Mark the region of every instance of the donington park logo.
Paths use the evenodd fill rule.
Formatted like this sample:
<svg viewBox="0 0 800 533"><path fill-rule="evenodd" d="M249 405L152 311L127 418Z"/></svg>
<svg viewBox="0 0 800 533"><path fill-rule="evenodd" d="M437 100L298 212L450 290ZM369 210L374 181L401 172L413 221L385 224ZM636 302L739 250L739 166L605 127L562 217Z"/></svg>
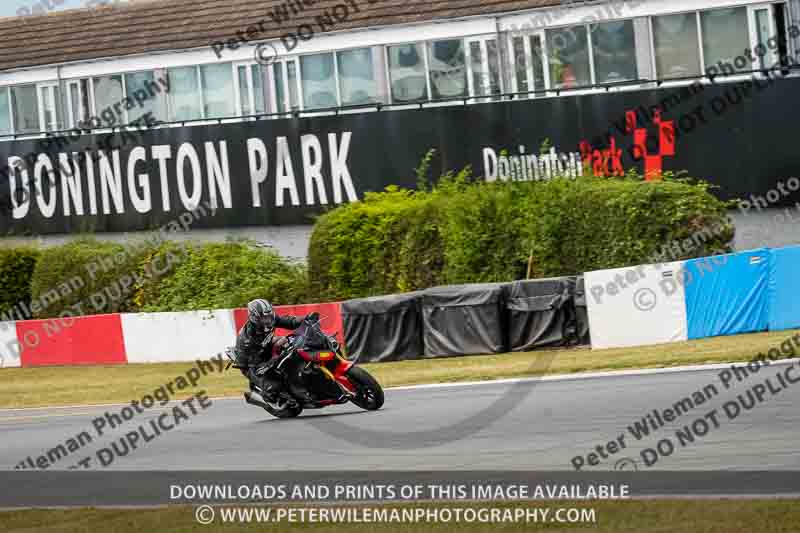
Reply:
<svg viewBox="0 0 800 533"><path fill-rule="evenodd" d="M629 159L636 164L642 161L645 179L649 181L661 179L664 158L675 156L675 121L662 119L661 111L656 109L650 115L643 106L636 110L626 111L623 123L616 125L615 129L626 134L619 140L610 132L593 144L586 140L579 142L579 152L561 152L554 147L537 155L528 151L525 146L519 146L519 154L507 154L504 150L498 154L492 146L483 148L484 176L487 181L534 181L551 179L556 176L578 177L588 173L601 177L622 176L626 174L625 161ZM630 142L626 157L623 148L626 140ZM642 127L640 123L653 124L655 128Z"/></svg>
<svg viewBox="0 0 800 533"><path fill-rule="evenodd" d="M674 121L662 120L661 110L654 110L652 117L652 123L656 126L656 136L650 136L650 131L645 127L638 127L639 114L643 109L627 111L625 115L625 131L627 135L633 135L633 140L630 149L630 155L634 161L644 161L644 178L649 181L660 179L663 171L663 161L665 157L674 157L676 153L675 146L675 128ZM622 160L623 149L617 147L617 142L615 136L609 135L608 148L593 148L591 144L586 141L580 143L581 158L585 167L591 168L593 174L599 176L622 176L626 173Z"/></svg>

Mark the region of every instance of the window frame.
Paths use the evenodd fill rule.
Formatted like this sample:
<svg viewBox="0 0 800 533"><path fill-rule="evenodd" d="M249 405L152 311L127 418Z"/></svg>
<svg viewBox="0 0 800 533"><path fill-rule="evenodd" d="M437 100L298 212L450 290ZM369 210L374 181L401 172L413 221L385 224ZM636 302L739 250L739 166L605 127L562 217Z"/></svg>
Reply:
<svg viewBox="0 0 800 533"><path fill-rule="evenodd" d="M376 45L368 45L364 46L353 46L335 50L335 59L336 79L338 100L341 107L361 106L363 104L343 104L342 97L341 83L339 61L339 54L349 52L356 50L369 50L370 56L370 67L372 71L376 92L374 101L363 107L366 109L371 105L385 104L381 97L381 75L376 68L376 61L381 54L385 58L386 51L385 50L386 46L381 47L384 48L380 53L376 51ZM384 71L388 72L388 66L384 65Z"/></svg>
<svg viewBox="0 0 800 533"><path fill-rule="evenodd" d="M59 81L36 82L36 93L38 108L38 115L40 132L54 132L63 130L60 123L61 93ZM45 95L52 106L53 121L48 125L46 120Z"/></svg>
<svg viewBox="0 0 800 533"><path fill-rule="evenodd" d="M753 4L747 5L748 11L748 19L751 49L755 50L756 46L760 43L758 35L758 27L757 12L764 10L768 11L769 30L769 35L767 41L771 38L779 38L774 10L777 3L766 3ZM761 61L753 65L752 69L769 69L771 65L775 65L779 60L779 54L777 50L770 50L768 46L768 52L762 59L764 64L762 66ZM767 42L762 44L768 45Z"/></svg>
<svg viewBox="0 0 800 533"><path fill-rule="evenodd" d="M127 89L125 81L125 73L121 72L113 72L97 76L93 76L86 78L89 82L90 98L90 104L93 111L89 118L97 117L99 120L103 120L100 114L102 112L97 109L97 103L95 95L95 78L98 78L120 76L122 81L121 85L122 91L122 96L123 100L127 99ZM103 126L101 122L101 128L97 128L98 131L111 131L122 126L129 124L128 111L121 105L122 117L122 123L111 127Z"/></svg>
<svg viewBox="0 0 800 533"><path fill-rule="evenodd" d="M539 98L547 96L547 92L551 89L547 44L543 28L542 29L524 31L508 32L508 56L511 61L511 66L510 64L512 92L519 94L523 92L520 89L519 80L517 74L516 56L514 48L514 38L522 38L523 42L523 47L526 65L526 79L529 88L534 86L534 91L530 91L523 97L528 98ZM542 52L541 62L543 69L543 77L542 81L544 94L535 94L536 81L533 62L533 53L530 40L533 37L538 37Z"/></svg>
<svg viewBox="0 0 800 533"><path fill-rule="evenodd" d="M206 120L205 113L205 105L200 67L201 65L198 64L194 65L190 65L167 67L165 70L165 75L169 78L170 70L194 68L196 76L199 99L199 103L200 117L191 119L182 120L173 117L174 110L173 105L172 91L171 88L167 96L167 118L169 122L174 124L177 123L184 124L188 122L197 122ZM170 80L170 88L172 84L172 80Z"/></svg>
<svg viewBox="0 0 800 533"><path fill-rule="evenodd" d="M543 29L543 50L545 50L544 65L547 73L546 77L550 83L547 88L549 92L554 92L558 95L563 92L570 95L577 94L584 94L605 91L604 87L592 87L597 85L594 58L594 51L592 35L590 23L582 23L578 23L549 27ZM557 87L552 83L552 79L550 75L550 65L549 48L547 42L546 30L558 30L566 28L575 28L577 27L583 28L587 36L587 50L589 62L590 87L581 89L575 89L567 87ZM624 20L635 20L633 19L615 19L611 21Z"/></svg>
<svg viewBox="0 0 800 533"><path fill-rule="evenodd" d="M705 53L705 47L702 20L702 13L731 9L744 8L747 14L746 18L747 24L748 46L753 47L752 34L752 22L748 3L744 5L738 5L726 6L696 10L696 16L698 31L698 41L701 60L701 78L707 78L707 69ZM723 81L742 81L752 76L752 68L743 73L729 75L719 78Z"/></svg>
<svg viewBox="0 0 800 533"><path fill-rule="evenodd" d="M608 82L604 85L612 85L615 83L630 83L642 78L642 74L639 70L639 63L638 59L639 50L636 46L637 32L637 19L642 17L627 17L625 18L619 18L595 21L587 24L587 30L589 38L590 62L592 85L598 85L597 76L597 69L594 54L594 45L592 26L599 26L604 24L617 22L630 23L633 32L634 44L634 51L633 60L637 73L636 78L621 80L618 82ZM654 45L654 40L651 28L648 29L651 52ZM598 87L597 90L606 90L602 87Z"/></svg>
<svg viewBox="0 0 800 533"><path fill-rule="evenodd" d="M324 50L322 51L296 55L293 59L296 61L297 82L299 87L298 97L299 97L300 110L306 110L311 114L307 116L315 116L316 113L326 113L325 109L329 109L330 106L325 108L306 108L304 99L305 95L303 90L302 67L302 58L312 56L331 54L333 64L333 82L335 86L336 107L341 107L341 97L339 83L337 51ZM288 84L288 66L285 73L285 79Z"/></svg>
<svg viewBox="0 0 800 533"><path fill-rule="evenodd" d="M468 99L472 97L469 90L469 73L468 54L466 49L468 37L453 38L441 38L431 39L424 41L426 60L426 74L428 90L428 102L433 104L445 102L450 100L461 101ZM466 88L466 95L462 97L448 97L437 99L433 99L433 89L432 72L430 67L431 59L428 55L432 53L431 47L436 43L446 41L460 41L464 55L464 61Z"/></svg>
<svg viewBox="0 0 800 533"><path fill-rule="evenodd" d="M386 44L384 47L384 60L387 89L387 99L390 105L401 106L418 106L434 102L431 98L432 95L430 83L430 73L428 55L428 43L434 40L416 40L414 41L405 41ZM422 99L410 102L394 102L391 74L390 47L403 46L405 45L420 45L422 48L422 55L424 67L424 73L426 85L426 97Z"/></svg>
<svg viewBox="0 0 800 533"><path fill-rule="evenodd" d="M232 63L234 81L235 103L236 112L242 117L253 117L261 115L267 112L267 108L261 113L256 112L256 96L257 92L254 81L256 78L253 71L253 67L262 67L261 64L255 61L239 61ZM240 81L239 72L239 68L245 68L247 88L247 93L252 113L244 113L242 98L242 89ZM263 81L264 75L264 68L259 68L259 73L262 79L262 98L266 108L267 99L263 92L264 85Z"/></svg>
<svg viewBox="0 0 800 533"><path fill-rule="evenodd" d="M470 36L464 38L465 56L467 67L469 101L473 102L486 101L491 101L505 93L504 81L502 73L502 63L501 42L497 34L491 34L489 35ZM491 76L491 70L489 65L488 46L488 41L494 41L497 47L498 79L499 93L495 94L491 93L491 79L487 78L488 83L486 95L478 95L475 90L474 85L474 79L471 43L475 42L479 43L481 55L481 64L482 70Z"/></svg>
<svg viewBox="0 0 800 533"><path fill-rule="evenodd" d="M269 65L268 74L270 89L267 102L268 100L271 111L271 114L281 116L290 115L304 110L301 77L301 73L298 56L290 56L274 61ZM288 64L293 62L295 70L295 79L297 99L297 109L292 109ZM277 82L274 75L274 69L279 66L282 76L283 107L286 110L282 111L278 110L277 101Z"/></svg>
<svg viewBox="0 0 800 533"><path fill-rule="evenodd" d="M0 86L0 91L5 90L6 92L6 99L9 112L9 129L8 133L4 133L0 134L0 138L11 136L12 138L16 136L15 120L13 105L13 101L11 95L12 85L8 85L4 86Z"/></svg>
<svg viewBox="0 0 800 533"><path fill-rule="evenodd" d="M200 96L200 101L201 117L193 120L202 121L215 121L230 120L234 118L243 118L243 115L238 114L239 107L237 107L238 92L236 88L238 81L238 72L235 66L236 62L228 62L229 68L232 77L232 81L234 104L233 116L209 117L206 111L206 104L205 85L203 79L203 67L214 66L218 65L214 63L197 64L197 73L198 85Z"/></svg>

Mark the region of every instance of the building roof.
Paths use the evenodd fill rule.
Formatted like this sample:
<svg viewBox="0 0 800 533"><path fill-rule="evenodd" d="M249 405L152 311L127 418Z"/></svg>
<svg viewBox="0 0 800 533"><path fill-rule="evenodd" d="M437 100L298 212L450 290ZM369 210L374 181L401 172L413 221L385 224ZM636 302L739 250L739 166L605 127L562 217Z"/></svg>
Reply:
<svg viewBox="0 0 800 533"><path fill-rule="evenodd" d="M259 40L276 39L303 23L314 23L314 18L346 0L318 0L283 25L277 24L267 16L272 9L288 2L312 4L312 0L141 0L130 4L50 13L45 15L0 19L0 71L22 68L137 54L197 48L235 36L236 32L265 19L264 33L259 35ZM365 27L415 23L444 19L481 15L558 5L559 0L353 0L361 10L335 26L336 31Z"/></svg>

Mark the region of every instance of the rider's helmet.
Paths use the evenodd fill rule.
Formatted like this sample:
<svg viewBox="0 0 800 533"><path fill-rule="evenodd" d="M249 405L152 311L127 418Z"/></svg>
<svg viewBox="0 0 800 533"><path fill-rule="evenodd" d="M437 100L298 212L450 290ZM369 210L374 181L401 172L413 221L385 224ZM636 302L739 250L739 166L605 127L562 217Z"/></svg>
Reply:
<svg viewBox="0 0 800 533"><path fill-rule="evenodd" d="M273 331L275 322L275 313L271 304L267 301L263 299L257 299L252 301L248 305L249 321L259 332L270 333Z"/></svg>

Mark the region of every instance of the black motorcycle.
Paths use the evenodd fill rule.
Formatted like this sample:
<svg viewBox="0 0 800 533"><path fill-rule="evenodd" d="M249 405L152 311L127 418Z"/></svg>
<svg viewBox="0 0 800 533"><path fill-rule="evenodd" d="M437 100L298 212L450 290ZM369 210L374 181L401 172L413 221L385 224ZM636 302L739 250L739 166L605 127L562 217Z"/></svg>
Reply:
<svg viewBox="0 0 800 533"><path fill-rule="evenodd" d="M318 315L312 315L305 318L300 327L287 337L287 344L282 351L274 372L283 382L277 393L265 391L251 380L250 391L245 393L245 400L248 404L259 406L278 418L295 418L305 409L317 409L351 402L364 410L378 410L384 405L384 393L382 387L372 375L345 358L335 337L322 331ZM237 362L233 349L229 348L225 353L231 360L228 366L244 370Z"/></svg>

